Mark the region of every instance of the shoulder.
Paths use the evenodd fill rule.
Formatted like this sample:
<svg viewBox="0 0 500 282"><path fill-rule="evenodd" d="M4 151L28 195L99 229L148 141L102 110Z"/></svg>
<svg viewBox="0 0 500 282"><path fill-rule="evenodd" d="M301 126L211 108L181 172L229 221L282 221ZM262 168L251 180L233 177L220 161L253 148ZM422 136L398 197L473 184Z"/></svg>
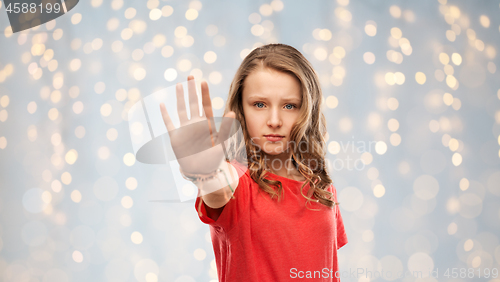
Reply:
<svg viewBox="0 0 500 282"><path fill-rule="evenodd" d="M335 200L333 201L337 202L337 192L335 186L334 187L333 183L332 183L328 185L326 190L332 193Z"/></svg>

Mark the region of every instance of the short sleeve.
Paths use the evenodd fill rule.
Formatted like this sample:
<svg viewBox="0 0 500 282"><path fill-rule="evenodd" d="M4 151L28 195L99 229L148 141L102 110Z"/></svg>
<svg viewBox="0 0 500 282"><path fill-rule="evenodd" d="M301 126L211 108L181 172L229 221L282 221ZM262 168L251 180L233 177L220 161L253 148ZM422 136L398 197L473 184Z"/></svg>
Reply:
<svg viewBox="0 0 500 282"><path fill-rule="evenodd" d="M343 223L343 219L340 212L339 205L335 205L335 215L336 229L337 233L336 235L337 245L337 249L339 249L343 246L348 243L347 234L346 236L345 228ZM332 183L331 186L332 191L331 191L334 195L335 202L338 202L337 197L337 193L336 189Z"/></svg>
<svg viewBox="0 0 500 282"><path fill-rule="evenodd" d="M196 198L195 207L198 213L200 220L204 223L216 227L221 227L228 232L237 222L241 218L247 207L248 199L249 180L251 179L247 168L235 161L230 162L235 168L238 174L239 182L234 194L234 198L231 198L225 206L218 209L214 209L206 206L198 190L198 197Z"/></svg>

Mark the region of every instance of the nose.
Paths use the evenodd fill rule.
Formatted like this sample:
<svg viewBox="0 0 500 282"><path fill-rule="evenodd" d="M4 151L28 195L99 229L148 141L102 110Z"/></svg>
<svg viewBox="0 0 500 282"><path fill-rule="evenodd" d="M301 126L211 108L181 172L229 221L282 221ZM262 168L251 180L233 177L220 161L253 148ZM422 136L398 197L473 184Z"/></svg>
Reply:
<svg viewBox="0 0 500 282"><path fill-rule="evenodd" d="M282 125L282 118L280 114L278 109L274 109L269 112L269 116L267 124L270 127L276 128L280 128Z"/></svg>

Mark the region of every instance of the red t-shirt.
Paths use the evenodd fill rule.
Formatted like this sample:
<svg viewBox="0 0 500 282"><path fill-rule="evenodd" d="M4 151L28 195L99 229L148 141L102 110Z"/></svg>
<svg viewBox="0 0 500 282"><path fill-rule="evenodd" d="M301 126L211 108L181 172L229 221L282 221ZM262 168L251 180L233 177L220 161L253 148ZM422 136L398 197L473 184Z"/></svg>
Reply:
<svg viewBox="0 0 500 282"><path fill-rule="evenodd" d="M251 178L248 170L240 164L232 162L239 174L239 183L233 198L221 209L212 209L203 203L202 198L198 197L195 204L201 221L209 225L216 261L219 282L233 282L258 281L262 282L299 281L339 281L340 273L335 274L338 269L337 250L348 242L338 204L331 208L315 202L310 202L307 209L305 205L306 200L300 193L301 182L270 173L269 178L281 181L284 191L284 198L279 202L260 189L258 184ZM328 189L334 196L337 203L336 190L332 183ZM308 192L309 184L304 187L304 195ZM316 211L309 209L321 209Z"/></svg>

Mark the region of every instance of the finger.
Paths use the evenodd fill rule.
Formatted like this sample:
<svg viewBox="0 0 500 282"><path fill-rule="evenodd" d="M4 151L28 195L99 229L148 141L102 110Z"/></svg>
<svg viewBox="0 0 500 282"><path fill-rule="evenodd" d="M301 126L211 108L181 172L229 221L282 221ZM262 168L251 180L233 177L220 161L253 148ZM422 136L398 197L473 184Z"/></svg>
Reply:
<svg viewBox="0 0 500 282"><path fill-rule="evenodd" d="M184 94L183 87L181 83L178 83L176 86L177 109L181 125L185 124L188 121L186 109L184 98Z"/></svg>
<svg viewBox="0 0 500 282"><path fill-rule="evenodd" d="M215 144L215 141L213 137L214 132L216 132L215 124L214 120L213 115L212 105L207 82L203 81L201 84L203 110L203 112L208 121L209 131L211 136L212 146L216 145Z"/></svg>
<svg viewBox="0 0 500 282"><path fill-rule="evenodd" d="M168 111L167 111L165 106L164 103L160 103L160 109L163 119L164 122L169 133L170 132L176 129L172 122L169 116Z"/></svg>
<svg viewBox="0 0 500 282"><path fill-rule="evenodd" d="M230 134L232 130L231 130L235 120L236 115L234 111L229 111L223 118L219 131L217 143L222 143L228 139Z"/></svg>
<svg viewBox="0 0 500 282"><path fill-rule="evenodd" d="M213 116L213 112L211 100L209 90L208 83L205 81L204 80L201 84L202 98L203 107L205 115L208 118L212 118Z"/></svg>
<svg viewBox="0 0 500 282"><path fill-rule="evenodd" d="M195 117L200 117L199 112L199 103L196 91L196 87L195 83L194 76L190 75L189 77L188 75L188 86L189 100L190 106L191 120Z"/></svg>

